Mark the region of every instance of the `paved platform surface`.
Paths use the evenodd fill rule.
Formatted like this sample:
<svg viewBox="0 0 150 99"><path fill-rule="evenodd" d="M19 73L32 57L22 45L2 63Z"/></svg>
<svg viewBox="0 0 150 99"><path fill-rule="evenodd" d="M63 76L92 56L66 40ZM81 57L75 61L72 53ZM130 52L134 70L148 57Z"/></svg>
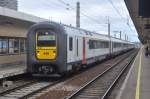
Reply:
<svg viewBox="0 0 150 99"><path fill-rule="evenodd" d="M19 65L5 66L0 67L0 79L8 77L17 75L22 74L26 72L26 65L25 64L21 64Z"/></svg>
<svg viewBox="0 0 150 99"><path fill-rule="evenodd" d="M116 99L150 99L150 55L149 57L145 57L144 52L144 48L142 47L139 52L127 76L120 90Z"/></svg>

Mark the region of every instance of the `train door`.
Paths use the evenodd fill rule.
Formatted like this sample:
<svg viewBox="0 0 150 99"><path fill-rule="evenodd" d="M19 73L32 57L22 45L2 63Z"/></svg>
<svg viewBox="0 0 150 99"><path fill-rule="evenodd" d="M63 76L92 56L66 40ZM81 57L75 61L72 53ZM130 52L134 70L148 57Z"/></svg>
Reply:
<svg viewBox="0 0 150 99"><path fill-rule="evenodd" d="M75 44L75 38L72 36L68 36L68 43L67 41L68 45L67 43L68 47L68 52L67 50L68 54L67 52L68 63L74 62L75 60L75 48L76 50L75 46L74 42Z"/></svg>
<svg viewBox="0 0 150 99"><path fill-rule="evenodd" d="M114 45L113 41L111 41L111 53L113 53L113 49Z"/></svg>
<svg viewBox="0 0 150 99"><path fill-rule="evenodd" d="M82 43L83 45L82 37L77 37L76 35L75 39L76 37L75 46L75 54L76 52L75 57L76 57L76 61L78 61L82 60L82 51L83 47Z"/></svg>
<svg viewBox="0 0 150 99"><path fill-rule="evenodd" d="M77 36L76 38L76 60L78 60L79 53L79 49L78 51L79 48L79 44L78 46L79 43L79 40Z"/></svg>
<svg viewBox="0 0 150 99"><path fill-rule="evenodd" d="M79 61L79 39L76 35L75 46L76 47L75 51L76 55L75 53L76 61Z"/></svg>
<svg viewBox="0 0 150 99"><path fill-rule="evenodd" d="M113 53L112 52L112 46L111 37L109 40L109 54Z"/></svg>
<svg viewBox="0 0 150 99"><path fill-rule="evenodd" d="M86 64L86 40L84 36L83 39L83 49L82 56L83 54L82 59L82 64Z"/></svg>

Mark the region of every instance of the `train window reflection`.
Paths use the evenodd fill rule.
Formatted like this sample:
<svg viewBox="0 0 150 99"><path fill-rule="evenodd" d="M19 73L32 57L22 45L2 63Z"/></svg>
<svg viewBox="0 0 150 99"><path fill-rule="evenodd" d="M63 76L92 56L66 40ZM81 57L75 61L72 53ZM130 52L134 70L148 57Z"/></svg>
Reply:
<svg viewBox="0 0 150 99"><path fill-rule="evenodd" d="M19 41L20 40L16 39L14 41L14 53L19 53Z"/></svg>
<svg viewBox="0 0 150 99"><path fill-rule="evenodd" d="M21 39L23 40L20 40L20 51L21 53L25 52L26 48L25 45L26 47L25 40Z"/></svg>
<svg viewBox="0 0 150 99"><path fill-rule="evenodd" d="M0 38L0 54L2 55L9 54L7 55L12 54L20 54L20 52L23 53L26 51L26 40L23 38Z"/></svg>
<svg viewBox="0 0 150 99"><path fill-rule="evenodd" d="M6 39L0 39L0 54L7 54L8 52L8 40Z"/></svg>
<svg viewBox="0 0 150 99"><path fill-rule="evenodd" d="M89 40L89 49L94 49L105 48L109 48L109 42L108 41L104 41L94 40Z"/></svg>
<svg viewBox="0 0 150 99"><path fill-rule="evenodd" d="M14 39L9 39L9 53L12 54L14 53Z"/></svg>

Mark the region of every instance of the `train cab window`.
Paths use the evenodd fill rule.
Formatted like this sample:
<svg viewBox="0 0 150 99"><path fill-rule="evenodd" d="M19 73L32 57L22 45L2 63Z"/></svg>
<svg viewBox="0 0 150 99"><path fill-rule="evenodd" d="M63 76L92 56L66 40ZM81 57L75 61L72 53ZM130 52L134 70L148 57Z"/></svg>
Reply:
<svg viewBox="0 0 150 99"><path fill-rule="evenodd" d="M73 38L71 37L69 37L69 50L72 51L73 49Z"/></svg>
<svg viewBox="0 0 150 99"><path fill-rule="evenodd" d="M46 31L39 31L41 32L37 32L37 46L42 47L55 47L56 45L56 36L54 32Z"/></svg>

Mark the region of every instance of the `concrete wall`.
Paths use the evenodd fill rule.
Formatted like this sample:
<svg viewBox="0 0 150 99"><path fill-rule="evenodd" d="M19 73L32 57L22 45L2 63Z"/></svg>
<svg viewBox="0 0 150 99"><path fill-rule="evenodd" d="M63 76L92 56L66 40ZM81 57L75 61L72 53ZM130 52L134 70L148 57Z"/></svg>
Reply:
<svg viewBox="0 0 150 99"><path fill-rule="evenodd" d="M129 8L129 11L133 14L138 15L139 4L139 0L125 0L126 3L128 8Z"/></svg>
<svg viewBox="0 0 150 99"><path fill-rule="evenodd" d="M48 20L37 17L30 15L20 12L13 10L8 9L6 8L0 7L0 39L4 37L14 37L12 38L17 37L18 39L18 37L22 38L20 37L26 38L27 32L30 26L34 24L35 23L39 22L48 21ZM8 54L1 55L0 53L0 65L12 63L16 63L21 61L25 61L26 57L26 55L24 54L16 54L12 55ZM12 0L7 0L5 1L9 1L11 2ZM14 1L16 0L13 0Z"/></svg>
<svg viewBox="0 0 150 99"><path fill-rule="evenodd" d="M8 66L20 64L25 64L26 62L26 54L19 54L17 55L8 55L0 56L0 66Z"/></svg>
<svg viewBox="0 0 150 99"><path fill-rule="evenodd" d="M20 24L21 25L17 24L11 23L13 24L0 24L0 36L4 36L13 37L26 37L27 31L29 27L30 26L24 26Z"/></svg>
<svg viewBox="0 0 150 99"><path fill-rule="evenodd" d="M16 22L18 21L10 23L4 22L5 23L0 22L0 39L4 37L8 37L9 38L14 37L12 38L18 37L16 38L21 37L26 38L27 32L29 28L32 24L31 23L29 24L22 22ZM24 62L25 64L26 60L26 54L24 53L20 53L16 54L8 54L0 55L0 66L10 65L15 64L13 65L20 63L20 62ZM0 21L2 21L1 19Z"/></svg>

